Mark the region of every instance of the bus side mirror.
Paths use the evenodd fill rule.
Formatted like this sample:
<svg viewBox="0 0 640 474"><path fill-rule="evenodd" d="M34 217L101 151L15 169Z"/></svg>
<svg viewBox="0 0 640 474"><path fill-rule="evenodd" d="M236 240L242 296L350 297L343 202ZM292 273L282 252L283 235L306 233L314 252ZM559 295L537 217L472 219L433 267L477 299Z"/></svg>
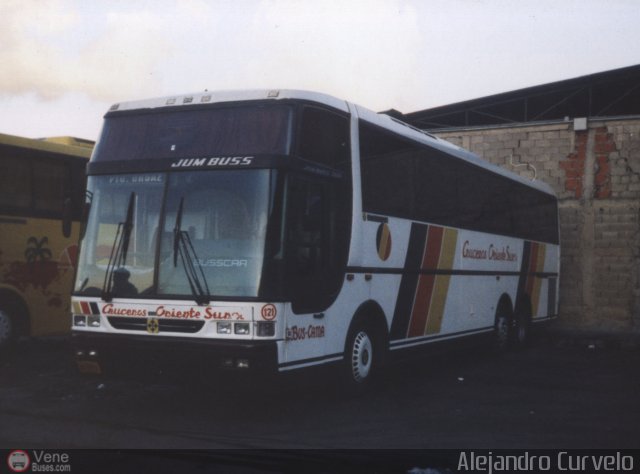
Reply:
<svg viewBox="0 0 640 474"><path fill-rule="evenodd" d="M69 238L71 234L72 220L72 203L71 198L66 198L63 205L62 222L62 233L65 238Z"/></svg>

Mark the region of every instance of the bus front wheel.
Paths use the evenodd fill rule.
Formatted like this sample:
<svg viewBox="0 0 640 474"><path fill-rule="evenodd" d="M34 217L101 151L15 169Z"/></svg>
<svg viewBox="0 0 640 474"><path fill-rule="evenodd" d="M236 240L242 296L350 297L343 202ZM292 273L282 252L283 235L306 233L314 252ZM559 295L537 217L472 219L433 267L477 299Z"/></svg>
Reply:
<svg viewBox="0 0 640 474"><path fill-rule="evenodd" d="M350 364L353 380L357 383L365 383L372 372L373 368L374 352L373 341L370 336L366 331L362 330L356 334L351 344Z"/></svg>
<svg viewBox="0 0 640 474"><path fill-rule="evenodd" d="M344 371L349 387L358 391L368 388L376 376L380 368L383 358L382 347L380 343L380 339L372 325L361 322L354 325L349 332L345 353L345 358Z"/></svg>
<svg viewBox="0 0 640 474"><path fill-rule="evenodd" d="M9 309L5 307L0 307L0 352L8 349L15 338L15 325Z"/></svg>

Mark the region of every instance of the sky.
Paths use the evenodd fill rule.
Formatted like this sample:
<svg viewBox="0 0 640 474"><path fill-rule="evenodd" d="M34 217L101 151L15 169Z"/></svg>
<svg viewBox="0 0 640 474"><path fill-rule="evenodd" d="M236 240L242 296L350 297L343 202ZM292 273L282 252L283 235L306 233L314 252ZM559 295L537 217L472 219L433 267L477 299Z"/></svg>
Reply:
<svg viewBox="0 0 640 474"><path fill-rule="evenodd" d="M112 103L153 97L229 89L304 89L326 93L378 111L394 108L405 113L640 63L640 1L632 0L244 0L0 0L0 133L36 138L67 135L97 140L103 116Z"/></svg>

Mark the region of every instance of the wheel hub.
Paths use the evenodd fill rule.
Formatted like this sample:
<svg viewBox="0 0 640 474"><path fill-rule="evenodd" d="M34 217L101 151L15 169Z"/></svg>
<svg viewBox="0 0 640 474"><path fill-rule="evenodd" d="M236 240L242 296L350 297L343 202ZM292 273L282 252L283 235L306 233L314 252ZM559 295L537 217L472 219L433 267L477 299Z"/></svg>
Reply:
<svg viewBox="0 0 640 474"><path fill-rule="evenodd" d="M509 330L508 319L504 316L499 316L497 320L496 334L497 334L498 343L501 347L506 345L508 343L509 335Z"/></svg>
<svg viewBox="0 0 640 474"><path fill-rule="evenodd" d="M361 331L356 336L353 343L352 360L352 373L354 378L357 382L361 382L367 378L371 370L372 364L372 357L373 347L372 342L367 333Z"/></svg>
<svg viewBox="0 0 640 474"><path fill-rule="evenodd" d="M12 329L12 325L11 320L8 313L0 309L0 345L8 341L11 335Z"/></svg>

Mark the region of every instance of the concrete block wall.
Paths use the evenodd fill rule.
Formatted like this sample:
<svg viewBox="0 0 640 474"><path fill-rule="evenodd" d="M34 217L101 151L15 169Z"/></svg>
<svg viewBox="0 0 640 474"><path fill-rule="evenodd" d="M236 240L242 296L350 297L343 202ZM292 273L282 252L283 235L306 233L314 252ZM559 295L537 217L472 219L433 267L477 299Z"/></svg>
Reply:
<svg viewBox="0 0 640 474"><path fill-rule="evenodd" d="M435 135L472 151L489 161L531 179L539 179L549 184L557 194L560 202L561 262L560 325L588 330L640 332L640 118L589 121L586 130L574 130L574 121L505 127L434 131Z"/></svg>

